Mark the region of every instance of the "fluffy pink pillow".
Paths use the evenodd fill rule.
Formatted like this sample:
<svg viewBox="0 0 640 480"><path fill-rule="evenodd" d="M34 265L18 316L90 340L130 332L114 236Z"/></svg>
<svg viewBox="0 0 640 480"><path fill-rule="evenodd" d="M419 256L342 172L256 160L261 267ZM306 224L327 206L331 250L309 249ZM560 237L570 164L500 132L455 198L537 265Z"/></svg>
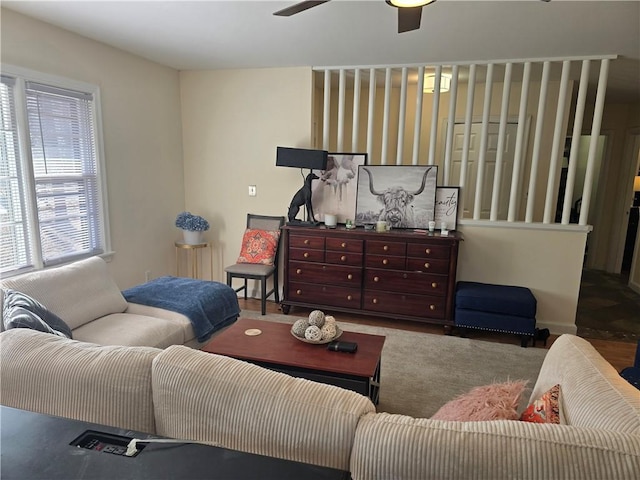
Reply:
<svg viewBox="0 0 640 480"><path fill-rule="evenodd" d="M509 382L475 387L467 393L457 397L440 408L432 418L438 420L467 421L512 420L518 420L517 410L521 396L528 382L521 380Z"/></svg>

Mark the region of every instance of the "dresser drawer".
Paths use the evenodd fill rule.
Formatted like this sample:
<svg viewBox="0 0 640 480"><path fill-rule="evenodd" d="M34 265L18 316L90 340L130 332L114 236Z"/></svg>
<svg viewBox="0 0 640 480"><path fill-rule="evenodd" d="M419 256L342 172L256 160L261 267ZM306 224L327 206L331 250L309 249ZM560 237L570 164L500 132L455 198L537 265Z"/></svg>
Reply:
<svg viewBox="0 0 640 480"><path fill-rule="evenodd" d="M324 249L325 245L325 238L323 237L308 236L296 235L289 235L289 246L299 248Z"/></svg>
<svg viewBox="0 0 640 480"><path fill-rule="evenodd" d="M383 268L404 270L406 265L406 259L403 255L402 257L386 255L373 255L367 254L365 257L365 267L370 268Z"/></svg>
<svg viewBox="0 0 640 480"><path fill-rule="evenodd" d="M330 251L326 251L325 255L326 263L336 264L343 265L362 266L362 254L358 253L340 252Z"/></svg>
<svg viewBox="0 0 640 480"><path fill-rule="evenodd" d="M363 297L363 310L389 313L392 318L393 314L402 315L407 315L425 318L434 318L441 319L445 318L445 310L446 302L445 297L435 297L424 295L417 295L371 291L365 290Z"/></svg>
<svg viewBox="0 0 640 480"><path fill-rule="evenodd" d="M406 269L409 271L439 274L449 274L450 260L433 258L407 258L407 265Z"/></svg>
<svg viewBox="0 0 640 480"><path fill-rule="evenodd" d="M407 246L407 256L411 257L426 258L435 258L448 260L450 256L450 247L445 245L437 245L417 243L409 243Z"/></svg>
<svg viewBox="0 0 640 480"><path fill-rule="evenodd" d="M356 288L360 288L362 280L362 269L357 267L334 265L329 265L318 263L290 262L289 266L288 275L289 281L319 284L326 284L350 286Z"/></svg>
<svg viewBox="0 0 640 480"><path fill-rule="evenodd" d="M298 248L291 248L289 251L289 256L290 260L299 260L311 262L325 262L325 254L324 250L318 250Z"/></svg>
<svg viewBox="0 0 640 480"><path fill-rule="evenodd" d="M406 254L406 243L402 242L391 242L380 240L366 240L366 254L382 255L405 256Z"/></svg>
<svg viewBox="0 0 640 480"><path fill-rule="evenodd" d="M394 292L401 292L440 296L446 296L448 285L448 277L443 275L434 275L415 272L375 269L370 269L365 271L364 288Z"/></svg>
<svg viewBox="0 0 640 480"><path fill-rule="evenodd" d="M347 308L361 309L361 288L348 288L340 286L328 285L318 285L305 283L291 282L288 286L286 298L291 301Z"/></svg>
<svg viewBox="0 0 640 480"><path fill-rule="evenodd" d="M358 253L363 253L363 241L356 239L343 239L339 238L327 237L325 243L327 252L328 250L336 251Z"/></svg>

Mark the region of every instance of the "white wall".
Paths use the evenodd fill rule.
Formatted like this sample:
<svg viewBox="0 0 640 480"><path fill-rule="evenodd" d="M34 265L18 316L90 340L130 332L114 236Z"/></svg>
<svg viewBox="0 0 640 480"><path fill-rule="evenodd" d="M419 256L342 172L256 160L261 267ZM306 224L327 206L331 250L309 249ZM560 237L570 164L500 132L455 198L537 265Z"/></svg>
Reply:
<svg viewBox="0 0 640 480"><path fill-rule="evenodd" d="M115 253L109 266L119 286L125 288L143 282L147 270L155 277L172 273L174 268L174 219L184 206L181 121L178 72L67 31L2 8L1 17L1 62L94 84L101 88L102 112L112 246Z"/></svg>
<svg viewBox="0 0 640 480"><path fill-rule="evenodd" d="M214 245L214 278L225 282L224 266L233 264L238 256L247 213L286 216L289 204L294 194L303 184L299 169L275 167L276 146L310 148L312 108L312 73L310 68L287 68L283 69L260 69L182 72L180 76L184 143L184 174L187 209L208 219L212 227L206 236ZM248 185L257 185L257 197L248 197Z"/></svg>
<svg viewBox="0 0 640 480"><path fill-rule="evenodd" d="M552 333L576 333L575 319L581 278L584 249L587 235L586 231L568 230L561 226L543 225L532 225L528 228L517 228L512 224L501 222L496 225L472 225L473 221L467 221L459 228L464 236L464 241L460 243L457 280L522 286L530 288L537 300L537 327L542 328L549 328Z"/></svg>

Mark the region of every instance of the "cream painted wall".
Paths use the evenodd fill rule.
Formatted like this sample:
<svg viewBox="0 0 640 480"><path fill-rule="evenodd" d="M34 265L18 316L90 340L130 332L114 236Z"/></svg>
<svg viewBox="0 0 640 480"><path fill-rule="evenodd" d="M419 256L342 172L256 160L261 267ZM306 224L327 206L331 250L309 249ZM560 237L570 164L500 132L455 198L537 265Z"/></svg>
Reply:
<svg viewBox="0 0 640 480"><path fill-rule="evenodd" d="M486 226L464 225L459 228L465 239L460 245L458 265L458 280L523 286L531 289L537 300L537 327L542 328L549 328L553 334L576 333L575 321L581 276L581 265L587 236L586 232L572 231L548 225L529 228L517 228L513 225L506 225L504 221L501 226Z"/></svg>
<svg viewBox="0 0 640 480"><path fill-rule="evenodd" d="M286 68L208 71L188 71L180 73L183 129L185 186L187 210L204 215L212 225L207 238L214 243L214 278L225 282L224 266L233 264L238 256L247 213L286 216L289 204L294 194L303 184L299 169L275 167L277 146L311 148L312 74L310 68ZM248 197L248 185L257 185L257 197Z"/></svg>
<svg viewBox="0 0 640 480"><path fill-rule="evenodd" d="M102 118L112 248L115 252L109 266L120 288L126 288L145 281L145 271L150 271L152 278L174 272L174 252L173 243L175 215L184 208L184 193L179 83L179 72L3 8L1 14L1 59L4 63L99 85L101 92Z"/></svg>

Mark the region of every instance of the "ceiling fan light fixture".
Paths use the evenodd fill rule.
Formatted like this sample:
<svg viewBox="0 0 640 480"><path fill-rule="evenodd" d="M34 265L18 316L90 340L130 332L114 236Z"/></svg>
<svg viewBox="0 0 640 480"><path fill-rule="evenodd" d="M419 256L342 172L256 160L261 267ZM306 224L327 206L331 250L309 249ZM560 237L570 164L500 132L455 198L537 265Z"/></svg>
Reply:
<svg viewBox="0 0 640 480"><path fill-rule="evenodd" d="M386 0L386 3L397 8L405 8L422 7L431 3L435 2L437 0Z"/></svg>
<svg viewBox="0 0 640 480"><path fill-rule="evenodd" d="M424 78L423 93L435 93L436 74L425 74ZM447 73L442 73L440 79L440 93L448 92L450 89L452 75Z"/></svg>

